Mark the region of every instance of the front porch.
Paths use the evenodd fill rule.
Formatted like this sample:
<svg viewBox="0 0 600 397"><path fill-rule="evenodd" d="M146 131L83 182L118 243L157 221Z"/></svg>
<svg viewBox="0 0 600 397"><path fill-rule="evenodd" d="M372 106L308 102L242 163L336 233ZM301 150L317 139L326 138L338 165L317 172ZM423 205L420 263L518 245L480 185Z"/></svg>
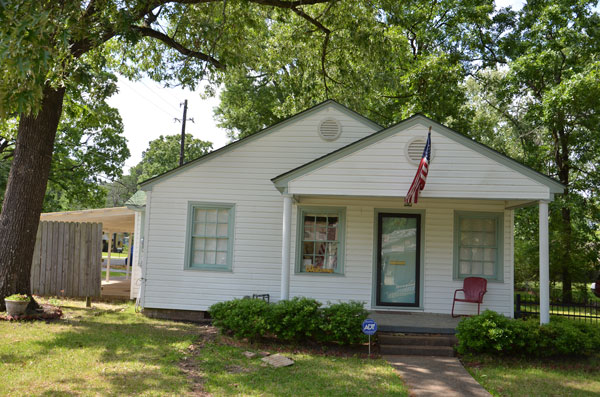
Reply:
<svg viewBox="0 0 600 397"><path fill-rule="evenodd" d="M454 318L449 314L426 313L419 312L381 311L375 310L370 312L369 317L377 322L379 332L407 333L428 334L445 334L452 335L456 333L456 328L462 317Z"/></svg>

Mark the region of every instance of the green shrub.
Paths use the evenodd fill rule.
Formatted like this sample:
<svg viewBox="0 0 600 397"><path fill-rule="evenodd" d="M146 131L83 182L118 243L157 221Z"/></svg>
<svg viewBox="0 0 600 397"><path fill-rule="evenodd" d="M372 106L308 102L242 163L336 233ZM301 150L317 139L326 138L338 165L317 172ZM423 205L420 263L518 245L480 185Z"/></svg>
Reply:
<svg viewBox="0 0 600 397"><path fill-rule="evenodd" d="M594 348L600 345L600 329L596 326L564 318L552 318L549 324L544 324L539 327L540 339L540 352L538 356L543 357L559 355L589 355L595 352Z"/></svg>
<svg viewBox="0 0 600 397"><path fill-rule="evenodd" d="M552 318L549 324L540 325L538 320L534 319L526 320L513 320L491 311L487 310L480 315L464 319L457 326L457 335L459 342L457 349L460 354L473 353L483 353L535 357L563 356L568 355L588 355L594 353L594 347L600 345L600 328L590 324L562 318Z"/></svg>
<svg viewBox="0 0 600 397"><path fill-rule="evenodd" d="M360 343L366 340L366 336L361 332L361 326L368 313L361 302L337 303L321 309L321 304L313 298L297 297L290 300L280 301L275 304L269 304L261 300L253 299L238 299L212 305L209 310L214 325L226 331L233 333L235 337L255 339L272 333L282 340L293 341L316 340L324 342L337 342L343 344L351 344Z"/></svg>
<svg viewBox="0 0 600 397"><path fill-rule="evenodd" d="M280 339L289 341L292 340L296 341L314 338L319 328L320 321L320 314L319 309L321 304L314 299L303 297L296 297L292 299L280 301L272 306L270 313L269 324L269 330L273 333Z"/></svg>
<svg viewBox="0 0 600 397"><path fill-rule="evenodd" d="M469 352L476 353L496 353L507 352L511 349L514 339L513 327L509 326L510 319L490 310L486 310L482 314L461 320L457 327L457 336L459 340L457 351L462 354Z"/></svg>
<svg viewBox="0 0 600 397"><path fill-rule="evenodd" d="M257 299L236 299L231 301L217 303L211 306L209 310L214 325L224 330L230 331L238 338L243 338L256 339L266 334L269 329L267 320L270 316L271 307L267 302Z"/></svg>
<svg viewBox="0 0 600 397"><path fill-rule="evenodd" d="M352 344L361 343L367 340L367 336L362 333L362 322L368 317L368 312L364 308L364 303L356 301L352 301L347 303L342 303L332 304L328 307L322 309L322 318L320 326L321 332L319 335L319 340L327 342L337 342L343 344Z"/></svg>

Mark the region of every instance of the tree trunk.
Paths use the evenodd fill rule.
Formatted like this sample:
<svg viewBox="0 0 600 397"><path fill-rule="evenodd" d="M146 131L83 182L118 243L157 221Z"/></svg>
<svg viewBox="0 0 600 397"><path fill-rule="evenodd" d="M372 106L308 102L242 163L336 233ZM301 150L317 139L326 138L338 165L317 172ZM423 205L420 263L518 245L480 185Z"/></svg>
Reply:
<svg viewBox="0 0 600 397"><path fill-rule="evenodd" d="M62 111L64 88L56 89L44 86L42 105L38 114L20 115L16 145L0 216L0 311L5 309L4 298L14 293L30 294L30 274L37 229L46 189L49 174L57 128Z"/></svg>

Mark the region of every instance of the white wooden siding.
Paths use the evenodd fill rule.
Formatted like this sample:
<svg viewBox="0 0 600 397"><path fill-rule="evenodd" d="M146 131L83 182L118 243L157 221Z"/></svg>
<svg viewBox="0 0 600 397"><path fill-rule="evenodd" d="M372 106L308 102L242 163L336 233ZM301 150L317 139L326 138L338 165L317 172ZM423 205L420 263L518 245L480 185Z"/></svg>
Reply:
<svg viewBox="0 0 600 397"><path fill-rule="evenodd" d="M433 313L450 313L454 291L462 287L462 281L453 280L453 251L454 211L504 212L504 282L488 282L488 291L484 298L483 310L488 308L509 316L513 315L512 293L513 287L513 211L504 211L504 201L480 200L464 200L424 199L412 209L424 210L424 255L423 306L421 310ZM366 302L367 307L374 307L374 226L376 221L375 210L380 209L401 211L406 210L401 199L360 199L332 197L328 198L301 197L299 205L340 206L346 207L345 276L335 276L316 274L294 274L294 268L291 269L290 296L309 296L324 302L336 302L342 300L356 300ZM463 310L467 313L472 313L476 306L469 304L457 304L457 312ZM292 242L296 241L296 217L294 214L292 229ZM292 244L292 258L295 258L295 244Z"/></svg>
<svg viewBox="0 0 600 397"><path fill-rule="evenodd" d="M327 107L286 125L263 136L163 180L152 187L152 196L149 233L146 237L147 269L143 306L150 308L205 310L213 303L255 293L269 293L274 299L280 296L282 215L283 199L269 179L375 132L374 128L331 107ZM235 224L232 272L224 272L197 270L184 270L187 207L189 201L235 203ZM338 118L342 126L342 135L336 141L326 142L318 136L317 128L321 120L330 117Z"/></svg>
<svg viewBox="0 0 600 397"><path fill-rule="evenodd" d="M288 192L292 194L404 197L415 175L417 166L405 158L405 146L414 138L427 136L428 126L418 124L346 156L289 182ZM548 187L522 174L438 133L433 129L432 134L432 146L434 154L430 165L427 187L422 193L422 197L441 198L475 198L508 200L513 199L548 199L550 195Z"/></svg>

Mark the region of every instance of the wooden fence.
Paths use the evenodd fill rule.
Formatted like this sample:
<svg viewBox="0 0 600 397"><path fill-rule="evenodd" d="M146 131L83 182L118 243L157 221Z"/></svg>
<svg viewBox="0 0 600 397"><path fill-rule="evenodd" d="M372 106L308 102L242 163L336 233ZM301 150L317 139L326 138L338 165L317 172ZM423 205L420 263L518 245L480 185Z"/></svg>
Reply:
<svg viewBox="0 0 600 397"><path fill-rule="evenodd" d="M102 234L102 223L86 223L41 221L38 228L31 273L31 283L32 293L38 295L73 297L99 297L101 293Z"/></svg>

